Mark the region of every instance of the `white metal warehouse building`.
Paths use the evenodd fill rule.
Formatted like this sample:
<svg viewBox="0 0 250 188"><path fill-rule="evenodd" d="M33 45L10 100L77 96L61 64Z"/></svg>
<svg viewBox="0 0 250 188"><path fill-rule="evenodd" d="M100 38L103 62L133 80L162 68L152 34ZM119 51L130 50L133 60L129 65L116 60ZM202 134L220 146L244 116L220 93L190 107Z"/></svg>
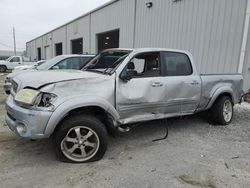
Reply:
<svg viewBox="0 0 250 188"><path fill-rule="evenodd" d="M243 73L245 81L244 88L250 89L250 29L249 25L250 9L250 0L114 0L57 28L26 43L27 53L31 60L48 59L60 54L83 53L89 53L94 54L103 49L113 47L129 48L154 47L172 48L190 51L194 56L198 70L202 73Z"/></svg>

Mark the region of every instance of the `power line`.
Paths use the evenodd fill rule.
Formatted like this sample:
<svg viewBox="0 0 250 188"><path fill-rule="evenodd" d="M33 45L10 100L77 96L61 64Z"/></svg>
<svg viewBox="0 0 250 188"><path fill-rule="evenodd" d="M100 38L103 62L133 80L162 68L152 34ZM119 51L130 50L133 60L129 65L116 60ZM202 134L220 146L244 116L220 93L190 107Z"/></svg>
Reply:
<svg viewBox="0 0 250 188"><path fill-rule="evenodd" d="M0 45L10 48L14 48L13 46L8 45L1 42L0 41ZM26 49L24 48L16 48L17 49Z"/></svg>

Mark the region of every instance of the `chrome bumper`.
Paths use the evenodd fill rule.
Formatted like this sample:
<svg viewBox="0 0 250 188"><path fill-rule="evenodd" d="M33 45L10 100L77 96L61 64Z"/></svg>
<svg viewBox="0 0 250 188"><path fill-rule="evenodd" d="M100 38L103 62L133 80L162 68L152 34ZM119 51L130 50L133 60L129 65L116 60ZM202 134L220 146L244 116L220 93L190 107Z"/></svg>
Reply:
<svg viewBox="0 0 250 188"><path fill-rule="evenodd" d="M7 124L9 128L19 136L21 137L35 139L46 138L50 136L51 135L46 135L44 134L47 123L52 114L52 112L42 111L30 110L19 106L15 103L12 95L9 95L6 101L6 108L7 114L6 112L5 119Z"/></svg>

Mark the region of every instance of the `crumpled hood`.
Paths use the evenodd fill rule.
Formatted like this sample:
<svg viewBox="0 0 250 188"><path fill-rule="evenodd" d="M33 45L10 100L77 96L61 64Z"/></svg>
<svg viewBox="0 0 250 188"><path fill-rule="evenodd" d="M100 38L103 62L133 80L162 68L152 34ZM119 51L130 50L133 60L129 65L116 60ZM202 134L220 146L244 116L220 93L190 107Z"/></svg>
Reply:
<svg viewBox="0 0 250 188"><path fill-rule="evenodd" d="M65 71L59 70L53 71L49 70L51 71L42 71L26 72L23 74L19 74L12 79L18 84L18 91L26 87L39 88L49 84L61 82L68 81L83 79L90 80L94 79L101 80L105 77L107 77L108 76L96 73L74 70L63 70Z"/></svg>

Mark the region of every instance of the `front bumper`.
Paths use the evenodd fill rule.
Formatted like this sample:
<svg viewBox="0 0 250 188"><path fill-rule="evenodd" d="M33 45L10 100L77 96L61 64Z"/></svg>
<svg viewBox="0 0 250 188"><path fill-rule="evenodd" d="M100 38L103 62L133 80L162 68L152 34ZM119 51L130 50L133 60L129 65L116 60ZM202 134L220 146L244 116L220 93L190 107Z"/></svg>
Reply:
<svg viewBox="0 0 250 188"><path fill-rule="evenodd" d="M9 95L11 91L12 86L11 82L5 82L3 86L6 94Z"/></svg>
<svg viewBox="0 0 250 188"><path fill-rule="evenodd" d="M51 135L46 135L44 134L47 124L48 121L52 114L52 112L44 111L40 111L27 109L19 106L15 103L12 95L9 95L6 101L6 108L7 114L6 112L5 119L7 124L9 128L19 136L22 137L26 138L35 139L46 138L50 136Z"/></svg>

